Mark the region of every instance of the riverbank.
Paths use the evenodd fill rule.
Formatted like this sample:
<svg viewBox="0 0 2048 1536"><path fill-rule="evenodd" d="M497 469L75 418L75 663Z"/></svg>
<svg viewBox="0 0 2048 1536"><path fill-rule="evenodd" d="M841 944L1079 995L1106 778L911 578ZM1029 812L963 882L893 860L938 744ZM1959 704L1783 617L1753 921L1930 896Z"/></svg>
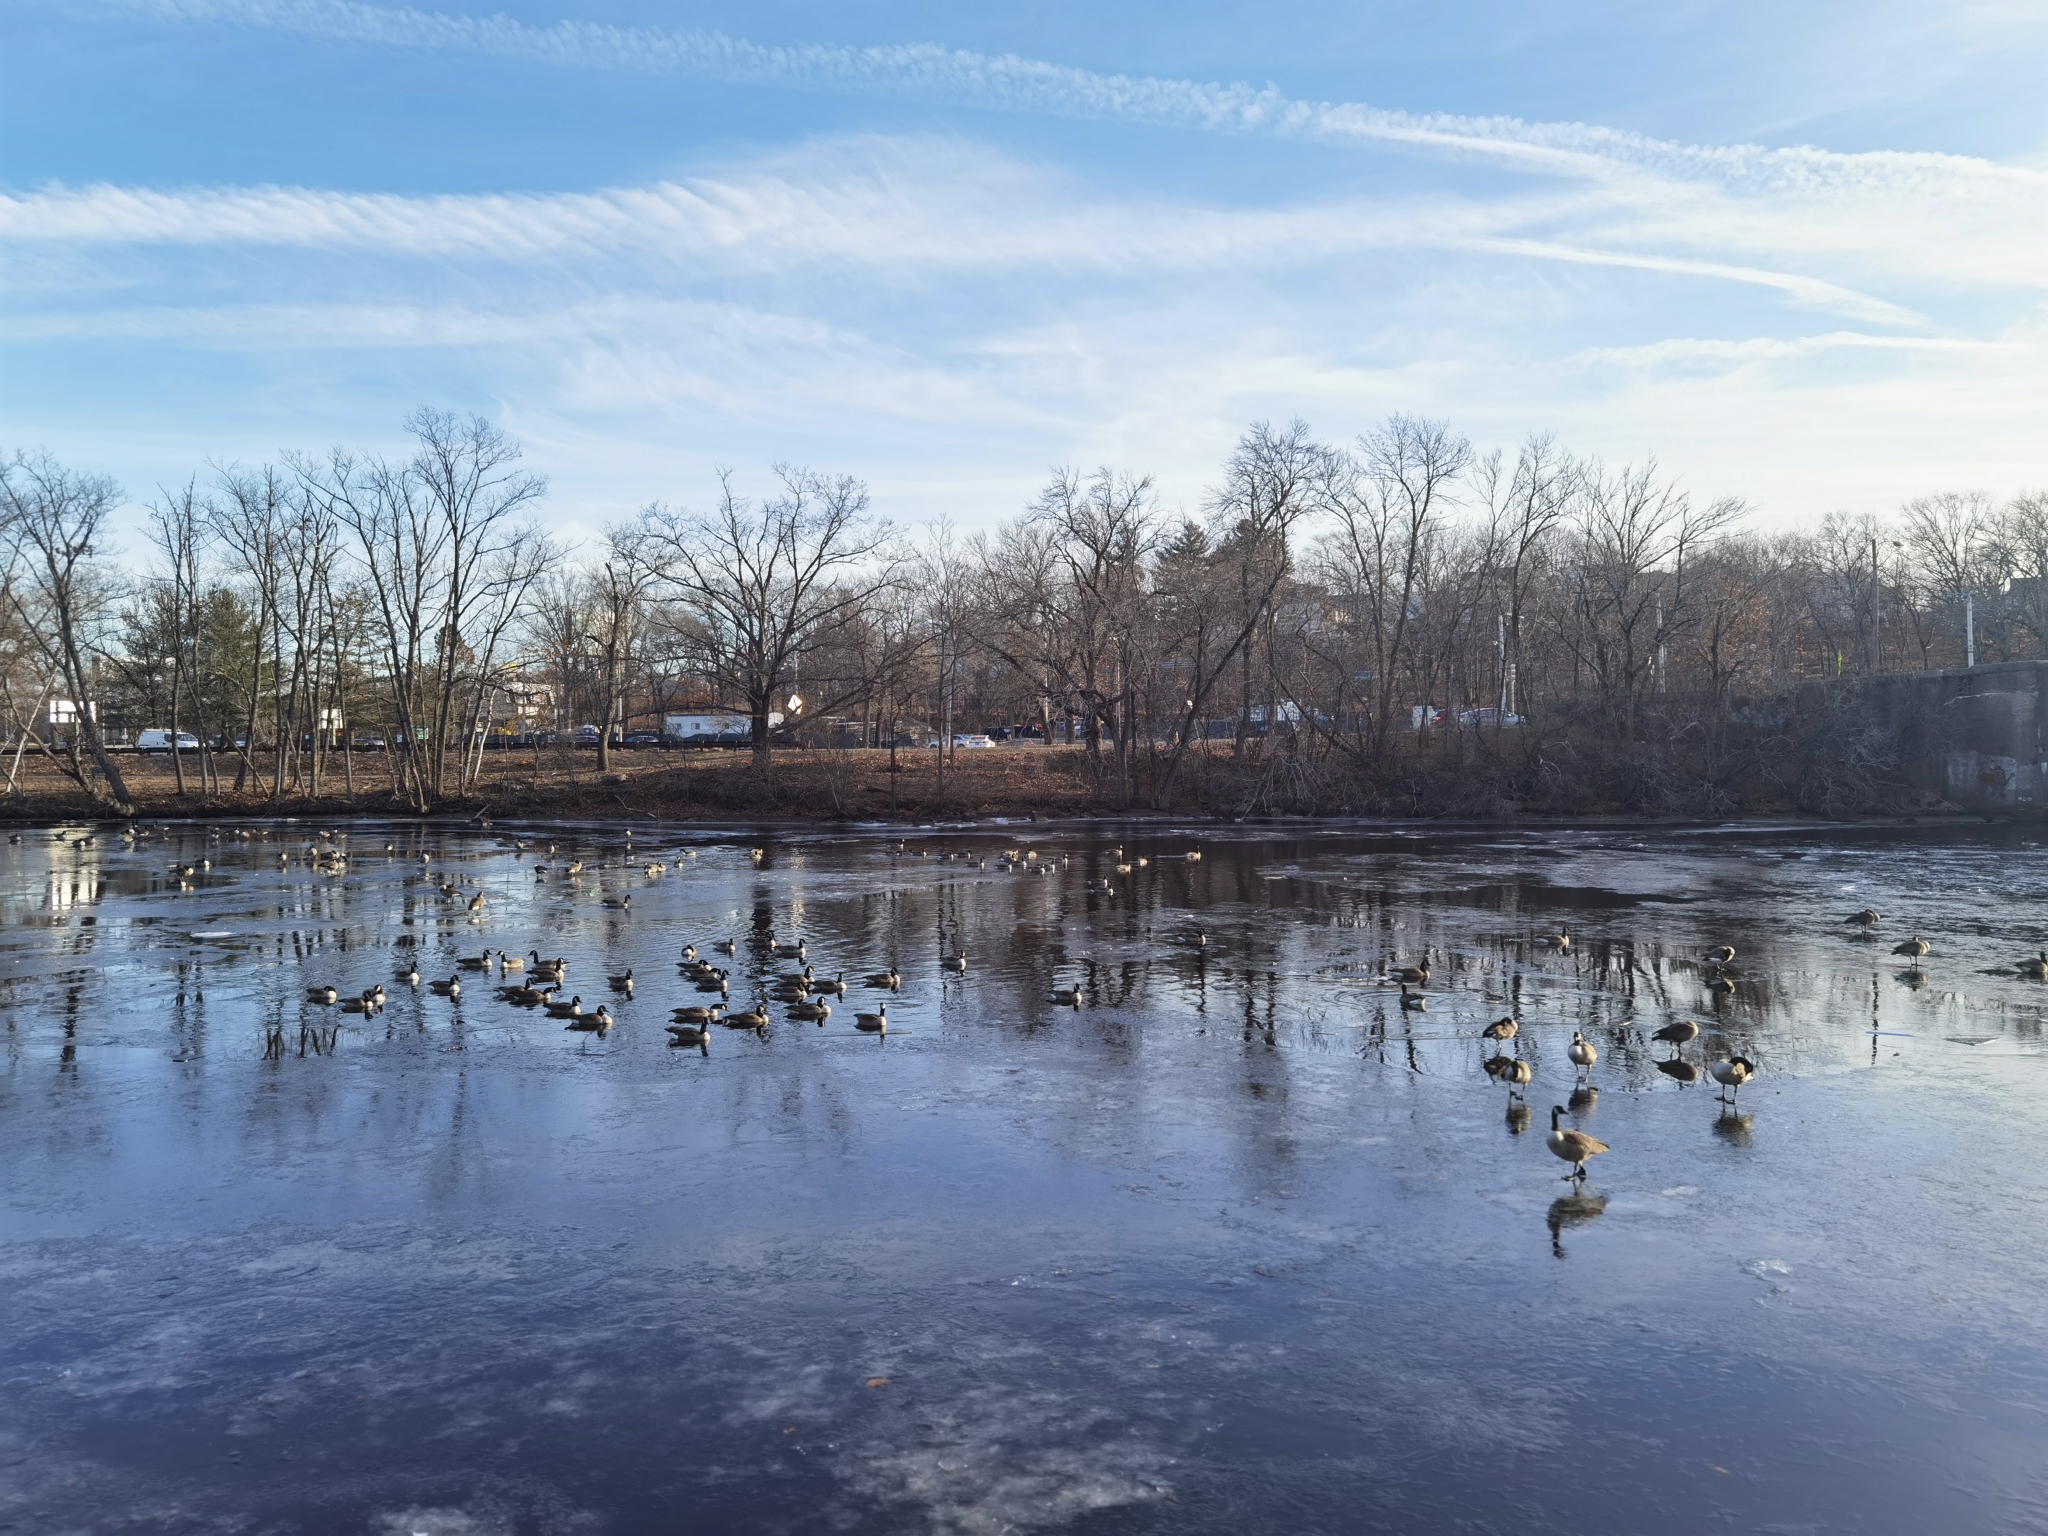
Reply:
<svg viewBox="0 0 2048 1536"><path fill-rule="evenodd" d="M1280 803L1243 793L1245 783L1275 778L1274 765L1232 762L1226 748L1195 763L1172 807L1154 810L1140 797L1123 806L1096 781L1080 748L1021 746L961 751L940 771L935 752L899 753L893 774L887 752L780 752L765 777L745 752L619 752L607 768L592 753L566 750L491 756L473 793L448 798L430 814L440 821L645 821L678 824L922 823L1007 818L1059 821L1095 818L1425 822L1442 825L1710 825L1735 821L1771 825L1899 826L1981 819L1940 802L1819 808L1778 802L1720 806L1709 812L1632 807L1588 797L1525 804L1500 797L1415 796L1412 803L1364 806L1324 795L1330 803ZM119 760L139 819L172 820L200 816L413 817L376 757L358 759L351 796L340 773L327 774L322 794L272 797L267 776L243 787L204 797L197 791L197 767L189 759L183 796L168 758L124 756ZM18 825L112 819L112 812L44 761L23 763L19 795L6 803L0 819Z"/></svg>
<svg viewBox="0 0 2048 1536"><path fill-rule="evenodd" d="M447 798L433 813L437 818L580 819L855 821L909 821L1002 815L1076 816L1114 808L1096 789L1080 749L1022 746L961 752L942 768L935 752L899 753L893 773L887 752L782 752L764 776L745 752L621 751L603 768L594 753L569 750L492 754L472 792ZM124 756L117 761L137 816L146 819L208 814L303 814L333 816L411 814L378 758L358 759L351 795L340 771L328 771L317 797L292 786L279 798L261 774L235 790L233 763L222 764L223 792L202 796L195 761L186 759L187 791L182 796L169 758ZM109 808L44 761L23 763L19 795L5 805L4 819L21 824L110 816Z"/></svg>

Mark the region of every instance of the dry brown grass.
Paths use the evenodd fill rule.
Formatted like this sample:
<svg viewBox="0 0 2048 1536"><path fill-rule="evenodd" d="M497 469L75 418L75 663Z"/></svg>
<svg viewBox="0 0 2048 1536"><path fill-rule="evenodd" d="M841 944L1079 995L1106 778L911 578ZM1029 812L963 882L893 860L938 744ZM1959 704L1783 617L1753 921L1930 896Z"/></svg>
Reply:
<svg viewBox="0 0 2048 1536"><path fill-rule="evenodd" d="M445 806L445 814L538 818L651 818L663 820L927 820L936 817L1015 815L1067 816L1109 807L1096 793L1081 749L1022 745L960 752L940 773L935 752L898 752L898 773L890 774L887 751L779 751L765 779L744 751L641 751L615 753L610 771L601 770L595 753L565 749L489 753L475 791ZM404 810L378 757L357 758L354 798L345 795L339 765L325 774L318 801L292 789L273 800L267 778L234 792L235 760L222 762L223 795L200 797L196 760L186 758L188 793L180 798L169 758L122 755L116 760L140 816L168 817L229 811L244 813L388 814ZM36 820L110 814L46 760L25 759L11 819Z"/></svg>

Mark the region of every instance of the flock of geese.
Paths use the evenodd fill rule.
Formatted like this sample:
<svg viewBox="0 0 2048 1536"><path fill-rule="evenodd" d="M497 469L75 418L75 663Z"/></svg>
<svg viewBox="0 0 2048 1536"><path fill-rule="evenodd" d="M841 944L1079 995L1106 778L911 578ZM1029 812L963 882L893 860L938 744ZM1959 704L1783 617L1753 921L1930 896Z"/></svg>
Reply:
<svg viewBox="0 0 2048 1536"><path fill-rule="evenodd" d="M667 1029L673 1044L707 1049L713 1027L764 1032L772 1021L768 1004L782 1002L790 1019L824 1025L835 1011L830 998L845 998L849 987L844 972L827 979L810 964L769 979L757 1005L737 1010L730 1009L731 971L702 956L694 943L681 948L679 974L701 994L716 994L717 1001L674 1007ZM463 996L464 976L495 979L498 1000L566 1021L565 1029L602 1034L619 1022L609 999L587 1010L581 993L569 986L570 962L564 957L544 958L536 948L523 955L488 950L460 958L448 979L424 981L430 993L454 999ZM346 997L335 986L323 984L308 988L308 1001L372 1016L384 1007L390 993L379 983ZM882 1036L889 1030L885 999L872 1012L856 1010L853 1025L863 1033ZM780 940L769 934L769 945L775 957L806 962L809 945L804 939ZM637 979L631 968L602 980L621 1005L635 995ZM901 972L893 968L864 977L866 987L893 992L902 986ZM417 990L424 980L414 963L396 977L404 985ZM737 940L721 939L708 946L715 954L735 956ZM1079 988L1056 990L1055 1001L1079 1005ZM965 971L965 953L946 958L947 969Z"/></svg>
<svg viewBox="0 0 2048 1536"><path fill-rule="evenodd" d="M1653 1032L1648 1038L1671 1047L1671 1056L1656 1063L1659 1070L1683 1083L1696 1082L1704 1074L1719 1084L1723 1104L1737 1105L1741 1088L1759 1074L1755 1061L1738 1054L1707 1063L1704 1068L1684 1059L1685 1048L1699 1037L1702 1026L1691 1020L1677 1020ZM1512 1115L1527 1116L1525 1089L1533 1082L1533 1067L1519 1055L1520 1024L1510 1015L1483 1026L1479 1037L1495 1049L1481 1064L1487 1075L1507 1087ZM1572 1166L1564 1178L1576 1182L1587 1177L1586 1162L1611 1150L1604 1141L1560 1123L1571 1110L1554 1104L1546 1144L1554 1155ZM1427 961L1391 970L1386 979L1400 983L1403 1008L1424 1010L1430 971ZM1737 956L1733 945L1719 944L1705 950L1701 958L1705 985L1712 991L1730 991L1735 985L1729 973ZM1567 1054L1578 1073L1573 1101L1590 1100L1589 1080L1599 1049L1575 1029ZM1932 952L1933 944L1916 934L1893 946L1891 953L1917 965ZM2048 981L2048 949L2015 966L2021 974ZM1881 911L1867 907L1846 917L1844 922L1868 932L1884 920ZM1568 953L1573 945L1568 929L1537 938L1538 947Z"/></svg>
<svg viewBox="0 0 2048 1536"><path fill-rule="evenodd" d="M681 948L680 977L712 1000L673 1008L667 1030L674 1045L706 1050L714 1028L766 1031L770 1004L781 1004L791 1020L825 1025L849 991L845 972L825 977L808 961L808 943L768 934L772 956L802 965L765 980L758 1000L746 1008L731 1008L732 973L690 944ZM462 996L465 976L494 979L499 1000L564 1020L566 1029L604 1034L619 1020L609 1000L587 1010L581 993L569 987L567 958L544 958L536 947L522 957L502 949L464 957L446 980L425 980L412 963L397 975L399 984L453 999ZM1711 1076L1730 1106L1759 1069L1741 1054L1695 1066L1684 1051L1702 1032L1697 1022L1681 1019L1649 1036L1672 1050L1657 1068L1684 1083ZM1486 1074L1507 1088L1512 1113L1525 1117L1534 1068L1519 1052L1520 1024L1510 1015L1484 1026L1479 1038L1495 1049L1481 1063ZM896 855L966 862L970 867L1042 875L1067 863L1066 856L1042 858L1036 850L1006 847L991 857L954 850L914 849L899 841ZM1611 1150L1604 1141L1560 1123L1571 1110L1555 1104L1546 1146L1571 1168L1564 1179L1584 1180L1588 1161ZM316 832L301 856L317 872L340 876L351 864L345 833L327 829ZM380 982L351 996L326 983L308 988L308 1001L370 1016L384 1008L388 989ZM1424 1010L1430 970L1427 961L1392 970L1385 979L1399 983L1402 1008ZM1719 943L1702 953L1703 982L1711 991L1731 991L1735 947ZM1588 1087L1599 1049L1576 1030L1567 1054L1577 1073L1575 1103ZM682 849L671 862L635 854L628 830L624 865L652 878L697 858L696 850ZM585 858L535 863L535 881L575 882L587 871ZM889 1030L886 996L870 1010L855 1009L853 1024L860 1032L883 1037ZM1916 969L1934 946L1915 934L1891 948ZM193 883L214 867L210 856L179 863L171 872L183 886ZM864 976L858 984L886 994L899 990L903 977L893 968ZM634 996L636 979L632 970L602 978L620 1004ZM1574 943L1568 928L1536 936L1538 948L1568 954ZM1126 877L1152 860L1114 848L1114 871ZM2048 981L2048 949L2015 966L2024 975ZM1843 921L1868 933L1882 923L1883 913L1866 907ZM1081 1007L1086 993L1079 985L1051 989L1055 1005ZM211 841L266 839L274 835L267 829L210 832ZM602 897L604 908L630 914L632 895L624 893ZM132 847L151 840L150 828L128 828L120 836ZM480 920L487 898L480 887L467 898L466 909ZM737 955L738 942L727 937L708 946L722 958ZM443 899L457 900L465 894L452 878L437 882ZM946 971L965 973L969 959L964 952L944 957ZM433 855L422 850L415 857L424 881ZM382 846L387 860L400 857L394 842ZM760 865L767 850L753 847L748 857ZM1090 887L1115 891L1111 880L1090 881ZM293 854L280 848L277 861L288 868ZM94 840L89 833L67 841L82 845ZM513 845L522 856L530 845L521 839ZM1172 857L1200 860L1199 850ZM172 828L155 829L166 840Z"/></svg>
<svg viewBox="0 0 2048 1536"><path fill-rule="evenodd" d="M1649 1038L1672 1048L1671 1057L1657 1063L1659 1070L1683 1082L1696 1082L1703 1073L1720 1085L1723 1104L1737 1105L1741 1088L1758 1074L1756 1063L1742 1054L1714 1061L1702 1068L1684 1059L1684 1049L1701 1035L1699 1023L1681 1019L1656 1030ZM1507 1086L1511 1121L1519 1131L1528 1114L1525 1090L1534 1080L1534 1066L1519 1054L1520 1022L1511 1015L1486 1024L1479 1032L1481 1042L1494 1048L1480 1063L1487 1076ZM1571 1110L1562 1104L1552 1106L1546 1146L1553 1155L1572 1166L1562 1178L1575 1183L1586 1179L1588 1161L1612 1150L1603 1140L1560 1123ZM1590 1075L1600 1056L1597 1046L1576 1029L1566 1055L1577 1072L1572 1104L1591 1103ZM1425 1010L1430 970L1427 958L1417 965L1395 968L1386 979L1400 983L1400 1005L1409 1010ZM1709 987L1727 980L1727 971L1737 956L1733 946L1724 944L1710 947L1702 957ZM1538 947L1568 953L1573 943L1568 929L1537 937Z"/></svg>
<svg viewBox="0 0 2048 1536"><path fill-rule="evenodd" d="M672 1044L706 1051L714 1028L765 1031L771 1021L770 1004L782 1004L789 1019L825 1025L849 991L846 973L824 976L808 960L808 942L801 938L781 939L768 935L772 956L803 965L767 979L753 1006L731 1008L732 973L688 943L678 957L681 979L718 1000L674 1007L667 1030ZM494 979L499 1000L564 1020L566 1029L603 1034L620 1020L608 1000L590 1009L568 980L569 962L565 957L544 958L536 947L522 957L503 949L462 957L447 980L426 980L412 963L397 975L402 985L453 999L462 996L465 976ZM916 850L900 841L894 850L898 855L967 861L972 867L1042 875L1067 863L1065 855L1043 860L1035 849L1001 849L991 858L948 851ZM390 996L382 982L348 996L328 983L308 988L308 1001L374 1016ZM349 857L340 834L324 830L309 847L313 867L329 873L345 873ZM652 878L697 857L696 850L681 850L671 863L634 856L629 830L624 865ZM582 857L557 864L535 863L535 881L576 881L590 867ZM861 1033L884 1037L890 1028L885 997L871 1011L855 1009L852 1024ZM858 983L872 990L895 993L903 982L894 966L866 976ZM621 1004L634 996L636 979L632 970L603 979ZM1050 1002L1077 1009L1087 1000L1084 987L1053 986ZM1114 870L1127 875L1152 861L1141 856L1128 859L1118 845ZM191 881L213 866L208 858L177 867L180 881ZM941 968L957 975L969 968L965 951L944 956ZM603 897L603 908L630 914L631 893ZM729 937L708 945L713 954L735 956L739 943ZM473 915L482 913L486 895L479 889L467 904ZM752 847L748 857L758 866L768 851ZM447 880L441 894L456 897L460 888ZM1193 863L1203 857L1197 849L1180 856ZM424 871L432 856L422 851L416 858ZM1206 949L1207 934L1197 934L1191 942ZM395 844L386 843L386 858L397 858ZM529 843L515 840L515 852L525 854ZM551 842L545 850L551 859L559 849Z"/></svg>

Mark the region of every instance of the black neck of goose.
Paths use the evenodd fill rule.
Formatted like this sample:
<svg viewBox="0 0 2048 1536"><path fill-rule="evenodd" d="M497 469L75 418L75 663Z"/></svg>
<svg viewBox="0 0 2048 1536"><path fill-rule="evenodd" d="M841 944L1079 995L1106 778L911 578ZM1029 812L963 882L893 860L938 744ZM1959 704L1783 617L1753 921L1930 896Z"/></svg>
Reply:
<svg viewBox="0 0 2048 1536"><path fill-rule="evenodd" d="M1552 1125L1552 1130L1555 1131L1559 1128L1559 1120L1562 1112L1561 1108L1554 1106L1551 1113Z"/></svg>

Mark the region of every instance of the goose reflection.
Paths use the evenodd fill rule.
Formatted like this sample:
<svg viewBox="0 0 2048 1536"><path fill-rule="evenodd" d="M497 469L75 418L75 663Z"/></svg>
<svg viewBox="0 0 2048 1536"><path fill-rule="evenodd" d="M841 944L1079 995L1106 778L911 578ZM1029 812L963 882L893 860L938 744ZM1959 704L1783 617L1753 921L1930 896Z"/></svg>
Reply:
<svg viewBox="0 0 2048 1536"><path fill-rule="evenodd" d="M1926 971L1916 968L1910 968L1895 973L1895 979L1901 985L1913 990L1921 990L1927 986L1929 978Z"/></svg>
<svg viewBox="0 0 2048 1536"><path fill-rule="evenodd" d="M1712 1127L1716 1135L1735 1145L1747 1146L1750 1142L1754 1119L1753 1114L1735 1112L1732 1105L1725 1104Z"/></svg>
<svg viewBox="0 0 2048 1536"><path fill-rule="evenodd" d="M1575 1116L1583 1116L1588 1114L1598 1105L1599 1091L1597 1087L1583 1084L1574 1088L1567 1100L1568 1107Z"/></svg>
<svg viewBox="0 0 2048 1536"><path fill-rule="evenodd" d="M1526 1132L1532 1121L1532 1109L1526 1101L1516 1100L1509 1103L1506 1112L1506 1124L1511 1135L1518 1136Z"/></svg>
<svg viewBox="0 0 2048 1536"><path fill-rule="evenodd" d="M1561 1260L1567 1256L1560 1238L1564 1230L1589 1223L1603 1214L1608 1202L1606 1195L1575 1193L1557 1198L1548 1208L1546 1222L1551 1238L1554 1257Z"/></svg>
<svg viewBox="0 0 2048 1536"><path fill-rule="evenodd" d="M1701 1075L1701 1070L1698 1066L1680 1059L1661 1060L1655 1063L1657 1070L1683 1084L1697 1083Z"/></svg>

